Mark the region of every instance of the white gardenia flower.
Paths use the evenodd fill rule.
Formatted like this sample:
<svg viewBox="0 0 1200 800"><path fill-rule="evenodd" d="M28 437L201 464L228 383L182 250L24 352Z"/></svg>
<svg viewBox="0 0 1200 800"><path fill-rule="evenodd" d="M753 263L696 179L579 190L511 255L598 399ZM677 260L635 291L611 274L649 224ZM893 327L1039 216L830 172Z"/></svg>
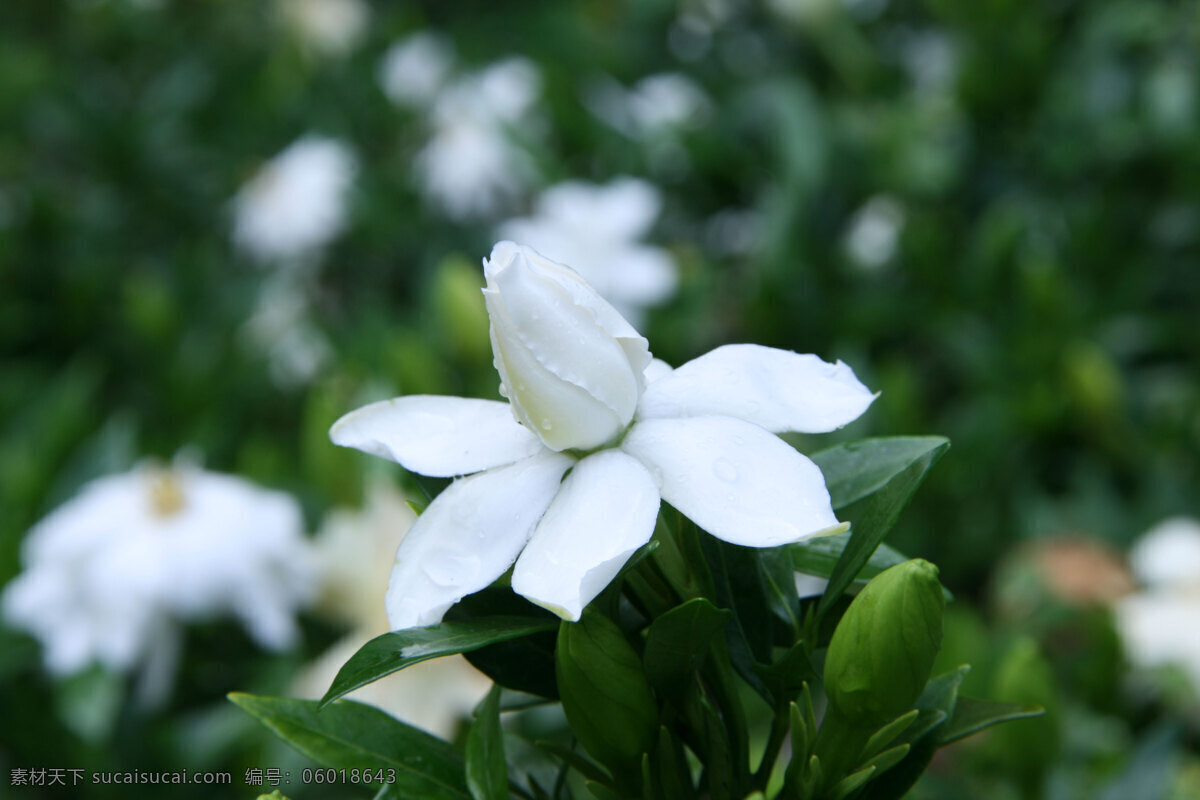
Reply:
<svg viewBox="0 0 1200 800"><path fill-rule="evenodd" d="M606 300L634 325L639 322L643 308L664 302L675 292L677 285L677 268L668 251L640 242L655 223L661 208L661 197L657 188L648 182L630 177L620 177L603 186L577 181L564 182L545 190L538 199L533 217L513 219L503 223L496 229L501 238L519 241L551 259L571 265Z"/></svg>
<svg viewBox="0 0 1200 800"><path fill-rule="evenodd" d="M387 97L397 105L422 106L431 103L446 82L453 68L454 56L450 45L441 37L429 32L418 32L392 45L386 52L380 64L378 76L381 87Z"/></svg>
<svg viewBox="0 0 1200 800"><path fill-rule="evenodd" d="M347 213L347 195L356 171L356 159L349 147L340 141L309 135L297 141L267 163L238 193L234 201L235 218L233 234L234 242L259 262L269 262L296 259L310 254L325 246L343 230Z"/></svg>
<svg viewBox="0 0 1200 800"><path fill-rule="evenodd" d="M489 585L516 562L511 585L517 593L571 621L609 583L630 556L651 538L662 498L711 534L735 544L764 547L787 544L839 527L819 468L774 433L830 431L858 417L875 398L845 364L755 345L723 346L674 370L651 358L646 340L572 270L511 242L500 242L484 265L494 353L510 402L418 395L374 403L344 416L330 429L333 442L392 459L420 475L459 477L428 506L399 547L385 604L393 629L435 624L456 601Z"/></svg>
<svg viewBox="0 0 1200 800"><path fill-rule="evenodd" d="M77 496L54 511L31 530L23 544L24 571L4 589L3 610L7 623L31 633L42 642L47 669L59 676L75 672L95 662L120 672L157 657L156 650L174 642L171 634L180 622L228 614L238 617L253 639L267 649L278 650L291 646L299 635L293 615L308 599L313 577L299 507L290 496L258 487L239 478L184 467L168 469L144 466L129 473L100 478L85 486Z"/></svg>
<svg viewBox="0 0 1200 800"><path fill-rule="evenodd" d="M437 97L430 112L432 137L415 158L414 169L421 189L451 218L459 221L493 215L520 196L534 178L532 159L514 141L512 130L520 126L527 134L532 125L531 113L541 87L541 75L531 61L521 58L509 58L492 65L481 72L460 79Z"/></svg>
<svg viewBox="0 0 1200 800"><path fill-rule="evenodd" d="M278 9L285 22L306 45L323 54L337 55L346 53L358 44L367 30L371 8L362 0L279 0Z"/></svg>
<svg viewBox="0 0 1200 800"><path fill-rule="evenodd" d="M1130 552L1130 563L1134 574L1145 588L1120 599L1114 609L1116 623L1130 660L1139 666L1150 668L1174 665L1184 669L1196 691L1200 692L1200 609L1200 521L1185 517L1174 517L1161 522L1142 535Z"/></svg>

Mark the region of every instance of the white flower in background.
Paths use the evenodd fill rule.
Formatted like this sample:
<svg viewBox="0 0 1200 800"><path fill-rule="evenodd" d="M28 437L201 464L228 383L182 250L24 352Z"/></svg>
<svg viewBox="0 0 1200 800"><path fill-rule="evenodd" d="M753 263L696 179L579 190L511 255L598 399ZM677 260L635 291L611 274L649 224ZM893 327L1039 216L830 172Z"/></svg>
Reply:
<svg viewBox="0 0 1200 800"><path fill-rule="evenodd" d="M297 141L266 164L239 191L234 201L235 217L233 235L235 243L261 262L286 261L312 254L327 244L343 230L347 214L347 195L356 171L356 159L349 147L340 141L314 136L307 136Z"/></svg>
<svg viewBox="0 0 1200 800"><path fill-rule="evenodd" d="M520 196L533 181L535 173L531 159L513 138L518 127L528 134L535 126L530 114L542 87L540 74L532 62L522 58L510 58L495 64L476 74L460 79L437 97L430 111L431 138L415 158L414 169L420 187L449 217L459 221L493 215Z"/></svg>
<svg viewBox="0 0 1200 800"><path fill-rule="evenodd" d="M285 22L304 44L323 54L336 55L346 53L360 42L367 29L370 13L369 6L362 0L278 0L278 9Z"/></svg>
<svg viewBox="0 0 1200 800"><path fill-rule="evenodd" d="M23 545L24 571L6 587L3 596L3 614L11 626L28 631L42 642L47 668L56 675L71 674L95 662L114 670L128 670L143 662L174 660L158 651L174 645L173 631L179 622L225 615L237 616L257 644L276 651L292 646L298 634L293 614L307 601L313 580L299 507L289 495L260 488L239 478L183 467L169 469L144 466L129 473L97 479L31 529Z"/></svg>
<svg viewBox="0 0 1200 800"><path fill-rule="evenodd" d="M431 103L448 80L454 65L454 56L452 48L441 36L426 32L418 32L392 45L385 53L380 63L378 76L381 88L389 99L398 105L423 106Z"/></svg>
<svg viewBox="0 0 1200 800"><path fill-rule="evenodd" d="M510 242L500 242L484 265L493 350L503 393L511 402L414 395L373 404L344 416L330 430L333 442L392 459L419 474L444 477L467 475L444 490L420 516L398 549L385 604L393 629L437 623L452 604L491 583L516 562L511 584L517 593L571 620L609 583L632 553L652 537L661 497L713 535L735 544L762 547L791 543L838 527L820 469L774 434L787 431L828 432L857 418L875 398L844 363L829 364L816 357L752 345L723 346L674 370L651 358L647 341L574 271Z"/></svg>
<svg viewBox="0 0 1200 800"><path fill-rule="evenodd" d="M332 511L314 543L320 590L315 608L352 629L350 633L308 667L299 678L294 691L301 696L317 699L328 689L342 665L367 641L390 630L381 597L385 595L395 552L416 517L398 493L380 484L369 491L366 508L360 512ZM371 704L412 725L449 740L490 688L491 682L459 655L418 664L360 688L347 696Z"/></svg>
<svg viewBox="0 0 1200 800"><path fill-rule="evenodd" d="M266 279L260 291L255 311L245 325L243 332L250 346L266 355L271 379L278 386L286 389L308 384L332 358L332 348L324 334L310 319L309 288L303 284L307 277L302 270L273 271Z"/></svg>
<svg viewBox="0 0 1200 800"><path fill-rule="evenodd" d="M533 217L505 221L496 229L500 238L518 241L554 261L569 264L631 323L638 324L643 308L664 302L676 291L677 268L668 251L639 242L657 221L661 206L661 197L657 187L642 180L622 176L603 186L574 181L562 183L545 190L537 200Z"/></svg>
<svg viewBox="0 0 1200 800"><path fill-rule="evenodd" d="M1115 607L1116 622L1131 661L1139 666L1151 668L1174 665L1184 669L1196 691L1200 692L1200 557L1200 521L1182 516L1163 521L1144 534L1131 550L1130 563L1135 576L1147 589L1120 599Z"/></svg>
<svg viewBox="0 0 1200 800"><path fill-rule="evenodd" d="M682 73L660 73L643 78L628 90L609 76L593 82L584 92L584 103L599 120L631 138L653 137L674 131L695 129L704 125L712 114L712 102L700 86Z"/></svg>
<svg viewBox="0 0 1200 800"><path fill-rule="evenodd" d="M904 210L898 201L888 195L878 195L869 199L853 216L849 222L843 246L850 259L864 271L875 271L886 265L894 256L898 246L900 234L905 221Z"/></svg>

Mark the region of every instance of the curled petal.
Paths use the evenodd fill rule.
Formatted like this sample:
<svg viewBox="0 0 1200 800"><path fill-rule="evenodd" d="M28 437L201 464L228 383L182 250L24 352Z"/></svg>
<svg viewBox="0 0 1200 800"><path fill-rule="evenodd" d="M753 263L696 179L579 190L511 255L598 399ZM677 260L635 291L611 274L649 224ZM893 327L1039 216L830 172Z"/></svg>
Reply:
<svg viewBox="0 0 1200 800"><path fill-rule="evenodd" d="M610 449L591 455L576 465L542 519L516 565L512 579L513 591L571 621L578 620L584 607L609 584L631 555L652 537L661 498L648 471L637 460L624 453Z"/></svg>
<svg viewBox="0 0 1200 800"><path fill-rule="evenodd" d="M398 462L413 473L437 477L448 477L473 473L529 457L544 449L533 433L514 420L508 404L503 402L443 396L414 395L373 403L342 416L331 428L330 437L335 444L354 448Z"/></svg>
<svg viewBox="0 0 1200 800"><path fill-rule="evenodd" d="M552 450L596 448L620 433L633 417L644 381L642 371L650 359L646 341L573 270L542 257L529 248L501 241L485 264L487 287L484 292L496 365L515 414Z"/></svg>
<svg viewBox="0 0 1200 800"><path fill-rule="evenodd" d="M851 422L863 413L876 396L856 378L851 368L840 361L832 365L816 356L749 344L723 346L689 362L647 387L639 405L638 419L716 415L731 416L751 422L771 432L828 432Z"/></svg>
<svg viewBox="0 0 1200 800"><path fill-rule="evenodd" d="M386 597L386 609L391 627L397 629L438 623L448 608L465 596L482 589L504 573L514 561L559 488L562 476L574 460L564 455L546 453L509 465L455 481L420 515L399 546Z"/></svg>
<svg viewBox="0 0 1200 800"><path fill-rule="evenodd" d="M643 420L634 425L621 447L646 465L660 487L662 497L711 534L734 544L758 547L775 546L804 539L838 526L820 468L777 437L755 425L728 417L696 417L692 418Z"/></svg>

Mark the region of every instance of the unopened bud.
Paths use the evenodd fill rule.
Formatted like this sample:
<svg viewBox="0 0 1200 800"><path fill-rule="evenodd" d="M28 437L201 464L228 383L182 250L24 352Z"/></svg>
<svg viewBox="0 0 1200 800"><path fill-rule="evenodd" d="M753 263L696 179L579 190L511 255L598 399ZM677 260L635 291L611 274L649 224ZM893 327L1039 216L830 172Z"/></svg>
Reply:
<svg viewBox="0 0 1200 800"><path fill-rule="evenodd" d="M870 581L852 602L835 631L827 653L824 675L830 704L846 719L858 725L877 726L887 723L911 708L925 687L941 644L945 601L936 566L922 559L913 559L885 570Z"/></svg>

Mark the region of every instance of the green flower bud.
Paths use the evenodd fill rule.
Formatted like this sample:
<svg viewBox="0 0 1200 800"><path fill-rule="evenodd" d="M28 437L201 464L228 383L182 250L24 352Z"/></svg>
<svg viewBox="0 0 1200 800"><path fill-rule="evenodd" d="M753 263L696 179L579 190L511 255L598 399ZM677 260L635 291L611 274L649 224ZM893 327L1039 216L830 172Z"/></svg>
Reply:
<svg viewBox="0 0 1200 800"><path fill-rule="evenodd" d="M913 559L888 569L876 576L854 599L834 632L826 658L824 676L830 704L844 718L858 726L879 726L885 724L911 708L925 687L941 644L945 602L936 566L922 559Z"/></svg>

